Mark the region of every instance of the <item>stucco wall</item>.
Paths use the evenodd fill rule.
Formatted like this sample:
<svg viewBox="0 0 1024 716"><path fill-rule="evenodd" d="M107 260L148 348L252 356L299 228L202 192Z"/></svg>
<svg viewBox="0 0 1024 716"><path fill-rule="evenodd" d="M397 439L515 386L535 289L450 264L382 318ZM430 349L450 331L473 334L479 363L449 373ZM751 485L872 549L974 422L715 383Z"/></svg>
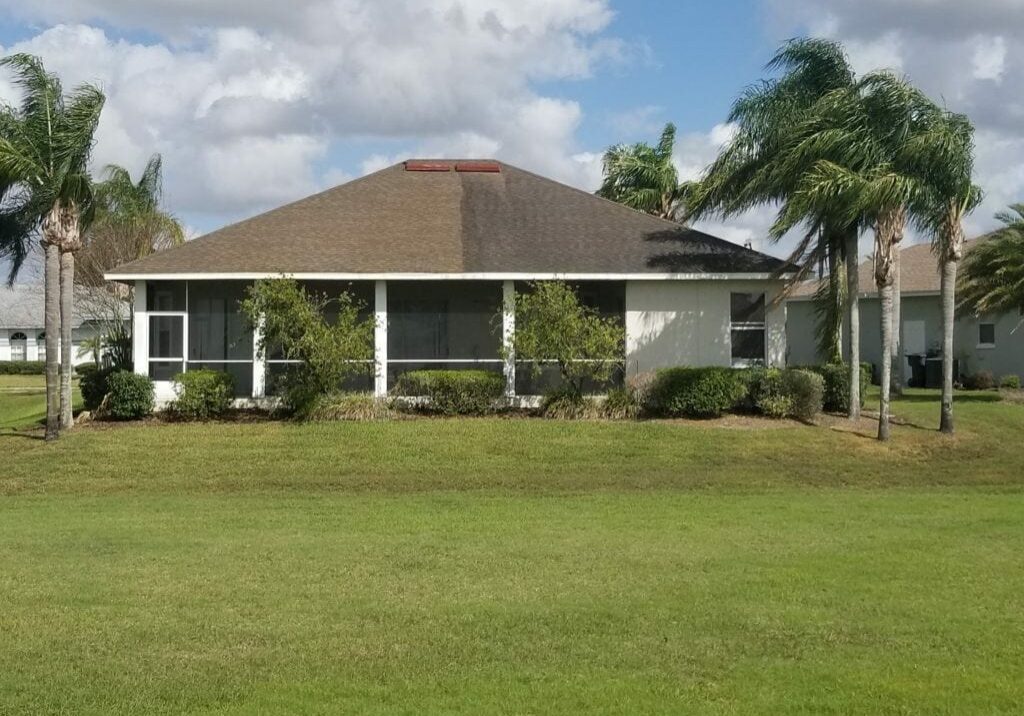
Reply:
<svg viewBox="0 0 1024 716"><path fill-rule="evenodd" d="M1013 313L993 318L958 317L954 332L954 355L960 362L961 373L971 373L989 369L997 378L1009 374L1016 374L1024 378L1024 326L1016 330L1021 318ZM904 353L911 354L940 351L942 334L941 319L941 304L938 296L903 296L902 307ZM809 301L789 301L788 305L786 331L789 350L788 361L790 365L814 364L821 362L815 347L816 326L813 304ZM878 299L861 299L860 305L861 341L860 348L862 360L878 366L881 358L880 311ZM978 348L978 323L996 323L996 345L992 348Z"/></svg>
<svg viewBox="0 0 1024 716"><path fill-rule="evenodd" d="M730 315L730 293L735 292L765 292L767 301L766 336L768 359L771 365L785 365L785 306L771 304L779 289L778 283L763 281L680 281L651 280L626 282L626 347L628 376L664 367L685 365L694 366L731 366Z"/></svg>

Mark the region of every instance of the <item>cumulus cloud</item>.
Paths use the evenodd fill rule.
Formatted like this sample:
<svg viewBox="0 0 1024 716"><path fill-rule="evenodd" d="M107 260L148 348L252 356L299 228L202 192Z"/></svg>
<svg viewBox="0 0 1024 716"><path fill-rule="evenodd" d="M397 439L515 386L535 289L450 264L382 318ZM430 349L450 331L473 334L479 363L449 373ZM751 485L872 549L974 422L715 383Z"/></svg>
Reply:
<svg viewBox="0 0 1024 716"><path fill-rule="evenodd" d="M137 170L154 150L164 154L168 202L178 211L207 225L287 201L349 174L330 163L331 150L348 142L383 143L409 154L448 156L497 156L584 187L593 181L592 164L581 159L575 136L582 114L579 103L537 91L540 82L588 77L604 63L622 62L630 47L606 32L613 15L606 0L311 0L289 3L212 0L201 3L153 0L143 4L121 0L41 0L31 3L0 0L0 10L31 23L61 22L1 51L36 53L70 85L89 80L101 84L108 95L95 153L97 165L113 161ZM12 98L11 86L0 79L0 97ZM379 166L379 157L367 157L362 170ZM147 41L130 40L141 32Z"/></svg>

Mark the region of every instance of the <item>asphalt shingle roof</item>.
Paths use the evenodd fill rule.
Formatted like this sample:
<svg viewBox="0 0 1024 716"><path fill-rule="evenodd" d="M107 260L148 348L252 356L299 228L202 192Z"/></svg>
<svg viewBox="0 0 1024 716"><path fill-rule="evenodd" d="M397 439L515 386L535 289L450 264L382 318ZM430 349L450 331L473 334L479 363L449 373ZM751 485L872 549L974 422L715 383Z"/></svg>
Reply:
<svg viewBox="0 0 1024 716"><path fill-rule="evenodd" d="M785 262L695 230L650 216L501 162L498 171L455 171L456 160L414 160L445 163L450 169L443 171L407 171L403 162L362 178L228 226L184 244L119 267L109 274L116 276L187 273L750 273L766 273L785 268Z"/></svg>

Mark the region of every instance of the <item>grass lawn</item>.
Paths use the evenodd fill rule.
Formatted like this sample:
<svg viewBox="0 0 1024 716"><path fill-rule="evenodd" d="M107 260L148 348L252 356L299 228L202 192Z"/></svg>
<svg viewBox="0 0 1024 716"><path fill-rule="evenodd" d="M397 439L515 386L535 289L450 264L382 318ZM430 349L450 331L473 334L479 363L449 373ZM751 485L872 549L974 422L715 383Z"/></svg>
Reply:
<svg viewBox="0 0 1024 716"><path fill-rule="evenodd" d="M45 420L45 377L36 375L0 375L0 430L20 429L28 427ZM77 386L77 379L73 379L73 403L76 409L80 407L81 401Z"/></svg>
<svg viewBox="0 0 1024 716"><path fill-rule="evenodd" d="M1024 408L981 394L959 396L957 437L938 436L936 394L916 391L894 405L901 420L890 445L877 445L864 431L780 423L578 423L496 419L300 425L278 423L91 427L76 430L51 446L11 430L0 434L0 713L421 713L1008 714L1024 711ZM0 420L7 420L7 395L0 393Z"/></svg>

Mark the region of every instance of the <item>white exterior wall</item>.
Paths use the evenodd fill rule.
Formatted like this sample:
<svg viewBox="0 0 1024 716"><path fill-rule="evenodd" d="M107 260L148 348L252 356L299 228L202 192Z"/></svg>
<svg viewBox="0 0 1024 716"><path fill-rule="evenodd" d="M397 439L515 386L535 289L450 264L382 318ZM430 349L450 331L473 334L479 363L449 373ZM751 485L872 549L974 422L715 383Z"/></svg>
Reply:
<svg viewBox="0 0 1024 716"><path fill-rule="evenodd" d="M784 366L786 353L785 304L773 304L782 284L768 281L651 281L631 280L626 283L626 367L627 377L664 367L679 366L731 366L730 293L766 293L766 357L770 366Z"/></svg>
<svg viewBox="0 0 1024 716"><path fill-rule="evenodd" d="M12 361L10 336L20 332L26 335L26 361L36 361L41 359L40 350L44 343L36 338L44 329L40 327L31 329L0 329L0 361ZM97 328L88 325L81 328L73 330L72 335L73 346L72 355L72 361L75 366L89 362L93 359L90 354L79 355L79 348L83 340L91 338L97 334Z"/></svg>

